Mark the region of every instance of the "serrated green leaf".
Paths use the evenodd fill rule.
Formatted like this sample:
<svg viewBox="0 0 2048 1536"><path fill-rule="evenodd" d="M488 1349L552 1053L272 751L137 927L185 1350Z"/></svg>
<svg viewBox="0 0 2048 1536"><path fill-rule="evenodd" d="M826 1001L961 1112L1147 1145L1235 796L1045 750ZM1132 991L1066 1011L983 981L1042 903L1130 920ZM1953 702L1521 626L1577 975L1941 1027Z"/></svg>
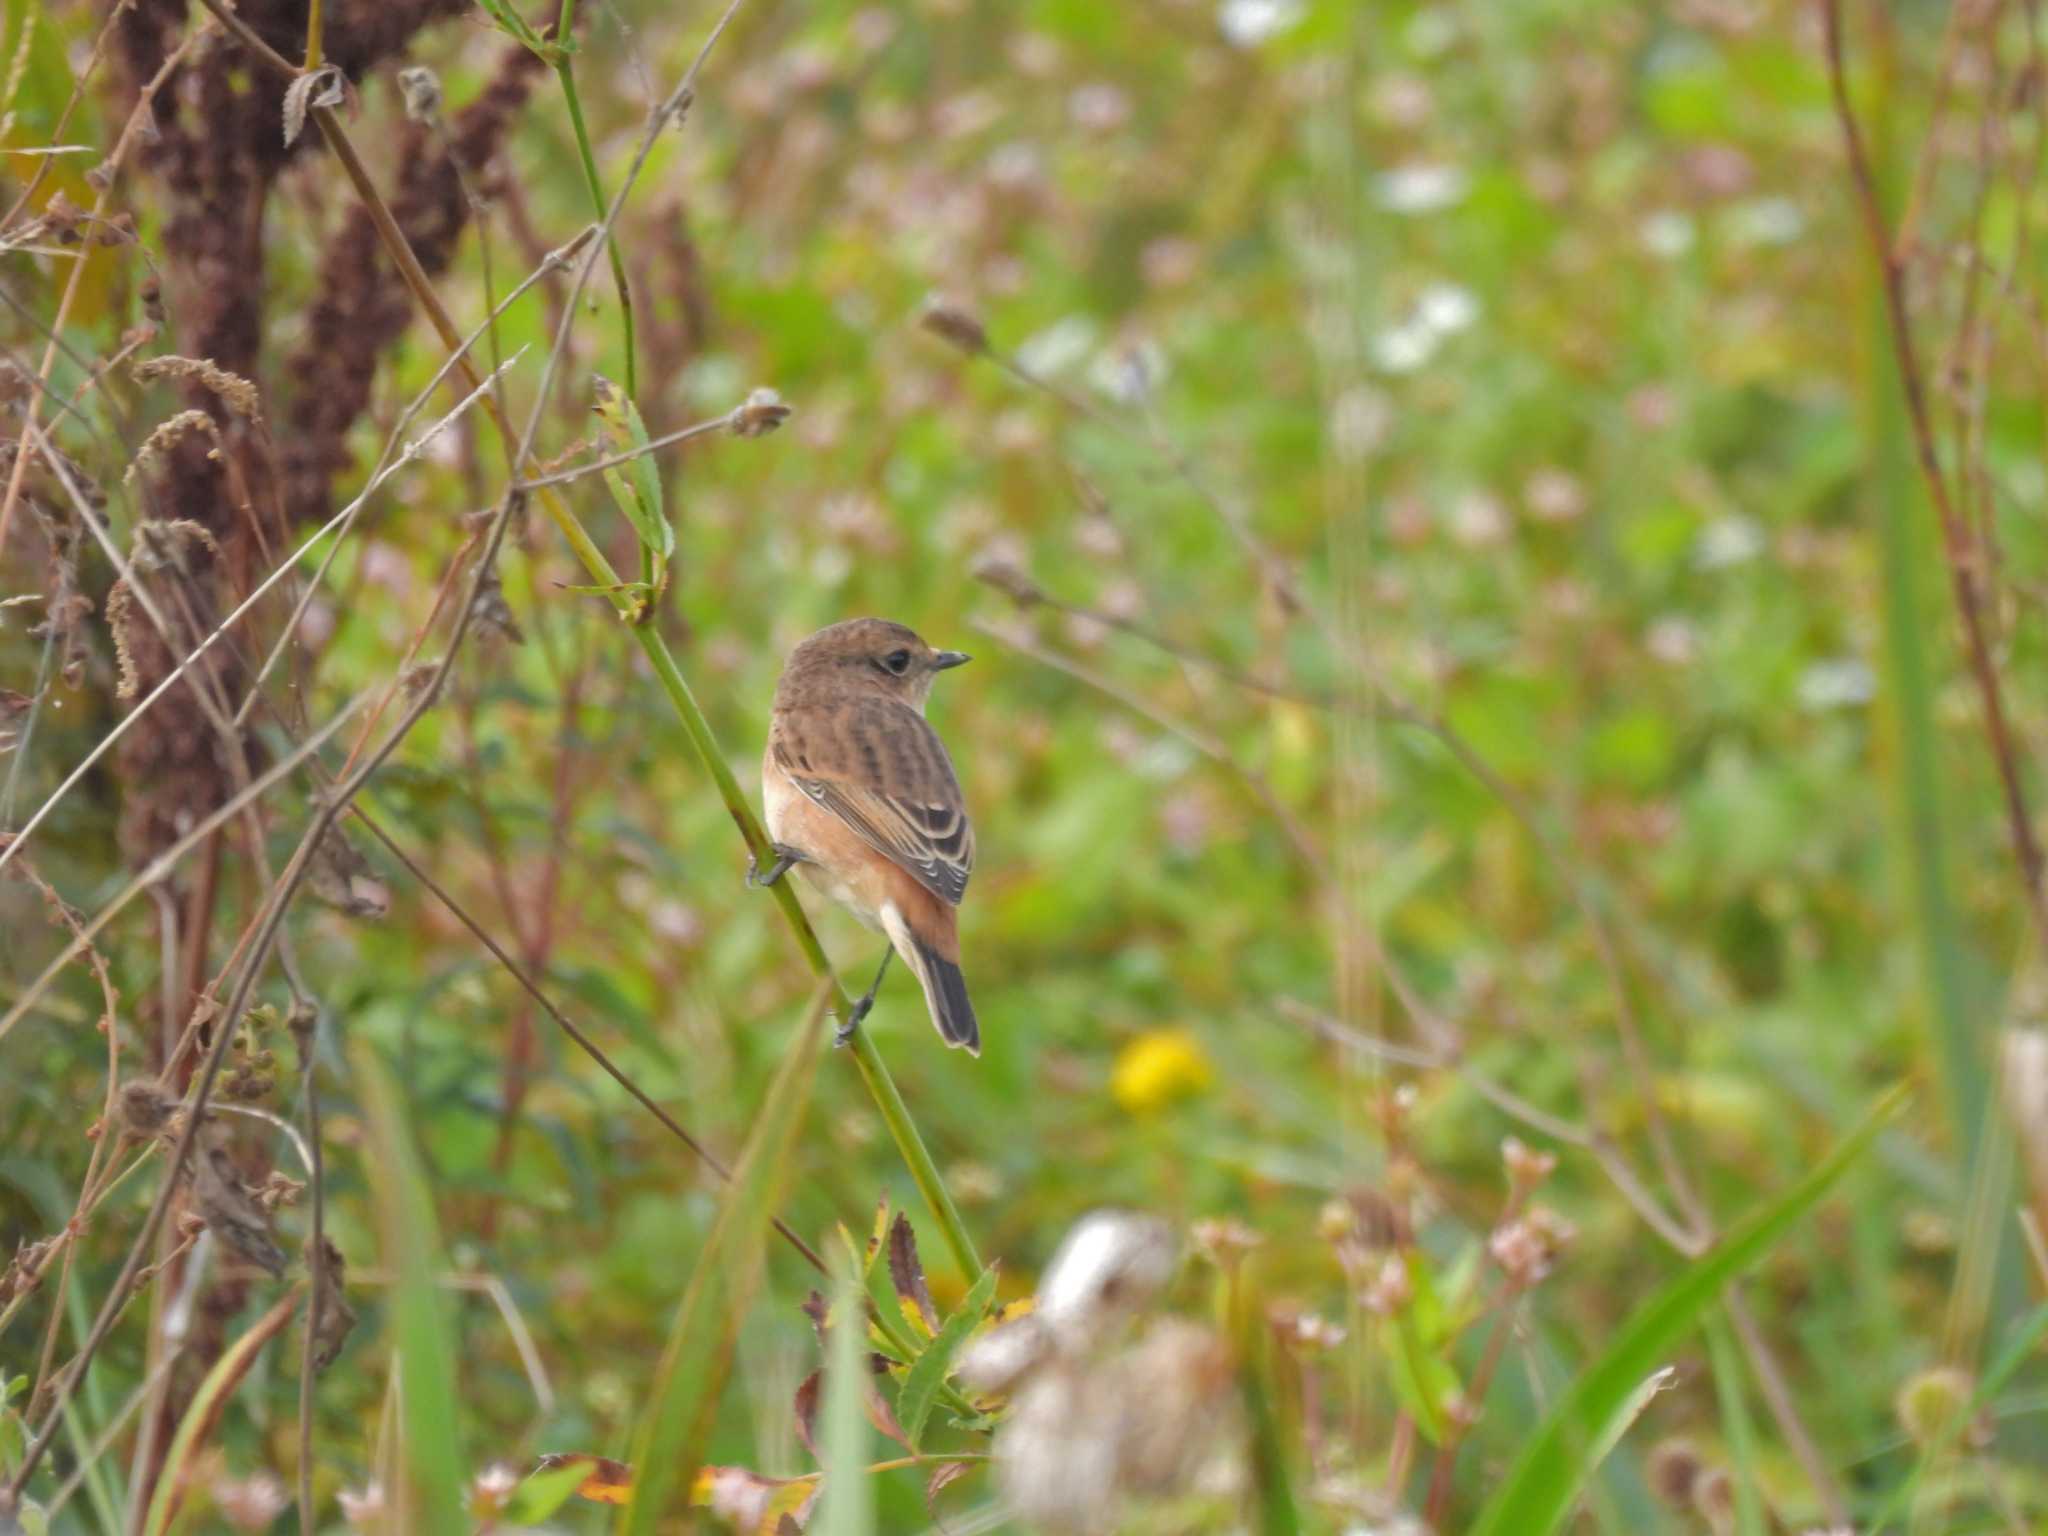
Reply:
<svg viewBox="0 0 2048 1536"><path fill-rule="evenodd" d="M674 531L666 518L659 472L648 447L649 437L635 405L618 386L599 374L594 377L594 412L600 421L602 442L610 454L638 451L638 456L624 464L606 469L602 474L615 502L634 528L642 544L664 563L673 556L675 545Z"/></svg>
<svg viewBox="0 0 2048 1536"><path fill-rule="evenodd" d="M954 1354L982 1320L993 1297L997 1272L992 1265L977 1279L960 1308L947 1320L931 1343L912 1364L900 1390L897 1403L897 1419L914 1450L922 1451L922 1433L939 1393L946 1380Z"/></svg>

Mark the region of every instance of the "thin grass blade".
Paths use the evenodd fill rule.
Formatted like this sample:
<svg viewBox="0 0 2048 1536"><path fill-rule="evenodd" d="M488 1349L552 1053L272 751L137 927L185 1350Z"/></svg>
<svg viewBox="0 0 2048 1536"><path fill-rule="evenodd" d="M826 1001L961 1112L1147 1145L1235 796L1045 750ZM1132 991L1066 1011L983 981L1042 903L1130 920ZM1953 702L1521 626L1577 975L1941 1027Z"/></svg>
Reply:
<svg viewBox="0 0 2048 1536"><path fill-rule="evenodd" d="M437 1277L446 1269L428 1185L409 1134L402 1098L382 1062L367 1044L359 1041L350 1053L354 1076L368 1113L371 1151L368 1166L386 1260L397 1276L392 1295L393 1322L400 1369L403 1454L421 1530L456 1532L468 1529L455 1339Z"/></svg>
<svg viewBox="0 0 2048 1536"><path fill-rule="evenodd" d="M765 1263L765 1234L785 1183L790 1155L808 1106L818 1058L822 1024L833 989L827 981L814 990L803 1021L765 1097L722 1206L686 1286L634 1440L635 1491L621 1515L619 1528L630 1536L647 1536L663 1526L664 1512L690 1487L731 1362L737 1331Z"/></svg>
<svg viewBox="0 0 2048 1536"><path fill-rule="evenodd" d="M281 1332L297 1307L302 1290L296 1289L278 1301L231 1345L212 1366L178 1425L157 1482L142 1529L144 1536L164 1536L179 1506L194 1458L204 1449L229 1398L242 1381L263 1346Z"/></svg>
<svg viewBox="0 0 2048 1536"><path fill-rule="evenodd" d="M1600 1358L1581 1374L1532 1438L1472 1529L1472 1536L1544 1536L1560 1526L1600 1461L1640 1405L1640 1389L1664 1364L1672 1348L1692 1330L1730 1282L1752 1267L1818 1202L1870 1144L1906 1096L1903 1087L1886 1094L1849 1135L1807 1177L1733 1227L1714 1248L1690 1264L1633 1315Z"/></svg>
<svg viewBox="0 0 2048 1536"><path fill-rule="evenodd" d="M875 1527L872 1483L866 1471L872 1434L864 1412L867 1369L864 1291L856 1276L843 1273L835 1293L825 1385L821 1450L825 1473L819 1516L812 1528L813 1536L872 1536Z"/></svg>

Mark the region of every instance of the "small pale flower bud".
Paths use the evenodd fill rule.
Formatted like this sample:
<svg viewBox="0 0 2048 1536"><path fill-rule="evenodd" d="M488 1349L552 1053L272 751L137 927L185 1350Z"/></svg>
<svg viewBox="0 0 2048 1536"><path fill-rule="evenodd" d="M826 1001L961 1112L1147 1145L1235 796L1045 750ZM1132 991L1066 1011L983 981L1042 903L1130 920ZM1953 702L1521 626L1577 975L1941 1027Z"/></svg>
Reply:
<svg viewBox="0 0 2048 1536"><path fill-rule="evenodd" d="M1922 1371L1909 1378L1896 1395L1894 1409L1901 1426L1916 1445L1925 1450L1932 1446L1966 1408L1974 1393L1974 1380L1968 1372L1953 1366L1937 1366Z"/></svg>
<svg viewBox="0 0 2048 1536"><path fill-rule="evenodd" d="M1556 1167L1555 1154L1529 1148L1517 1138L1511 1136L1504 1139L1502 1146L1502 1157L1512 1187L1519 1193L1526 1193L1549 1177Z"/></svg>
<svg viewBox="0 0 2048 1536"><path fill-rule="evenodd" d="M1412 1298L1413 1289L1406 1262L1400 1254L1390 1254L1383 1261L1376 1277L1359 1298L1362 1306L1378 1315L1390 1315L1403 1309Z"/></svg>

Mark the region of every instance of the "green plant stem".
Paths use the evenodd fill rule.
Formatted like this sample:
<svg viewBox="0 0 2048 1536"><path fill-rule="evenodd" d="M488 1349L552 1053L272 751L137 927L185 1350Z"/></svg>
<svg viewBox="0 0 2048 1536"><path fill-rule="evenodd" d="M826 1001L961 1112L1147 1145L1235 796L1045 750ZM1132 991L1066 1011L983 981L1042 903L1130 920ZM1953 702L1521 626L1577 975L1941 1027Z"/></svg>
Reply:
<svg viewBox="0 0 2048 1536"><path fill-rule="evenodd" d="M862 1028L852 1035L851 1052L865 1084L962 1274L971 1281L984 1267L952 1199L869 1032ZM742 792L700 708L661 635L651 626L627 625L645 653L757 865L765 868L774 861L771 845ZM843 1019L850 1004L789 881L783 880L769 887L815 976L831 980L833 1006ZM593 551L598 564L584 561L592 577L601 584L618 581L601 553Z"/></svg>
<svg viewBox="0 0 2048 1536"><path fill-rule="evenodd" d="M576 0L563 0L556 36L557 46L560 51L552 63L564 96L578 152L597 218L605 220L609 205L597 167L573 71L573 55L568 51L571 42ZM637 374L633 311L628 282L616 236L606 231L607 255L620 307L621 330L624 349L624 389L629 399L637 400Z"/></svg>
<svg viewBox="0 0 2048 1536"><path fill-rule="evenodd" d="M1704 1321L1710 1364L1720 1408L1724 1434L1734 1463L1735 1531L1741 1536L1766 1536L1773 1523L1765 1509L1759 1476L1755 1428L1743 1392L1743 1375L1734 1332L1723 1311L1707 1312Z"/></svg>
<svg viewBox="0 0 2048 1536"><path fill-rule="evenodd" d="M970 1281L985 1268L934 1162L885 1063L866 1030L855 1030L850 1045L855 1064L958 1268ZM619 617L645 654L758 868L774 860L772 845L744 795L701 708L661 634L652 626L632 623L632 600L622 593L612 599ZM790 883L783 879L770 888L815 977L830 982L832 1005L842 1019L851 1005ZM594 583L606 588L620 587L620 577L565 503L543 492L543 506L571 544Z"/></svg>
<svg viewBox="0 0 2048 1536"><path fill-rule="evenodd" d="M985 1267L882 1059L865 1032L856 1032L851 1048L862 1078L963 1275L971 1282ZM631 623L631 599L621 593L612 599L620 617L646 654L756 862L764 866L773 860L769 844L662 637L652 628ZM448 349L461 355L464 345L460 333L356 152L340 119L328 108L314 107L310 114L369 214L382 242L407 287ZM619 575L554 488L539 484L532 491L595 583L613 589L620 585ZM850 1004L790 884L784 880L771 889L814 974L831 982L832 1002L842 1019ZM259 59L288 74L297 74L293 65L263 44L221 0L201 1ZM479 404L509 446L518 441L495 396L486 395ZM464 355L456 369L469 392L481 388L481 379Z"/></svg>

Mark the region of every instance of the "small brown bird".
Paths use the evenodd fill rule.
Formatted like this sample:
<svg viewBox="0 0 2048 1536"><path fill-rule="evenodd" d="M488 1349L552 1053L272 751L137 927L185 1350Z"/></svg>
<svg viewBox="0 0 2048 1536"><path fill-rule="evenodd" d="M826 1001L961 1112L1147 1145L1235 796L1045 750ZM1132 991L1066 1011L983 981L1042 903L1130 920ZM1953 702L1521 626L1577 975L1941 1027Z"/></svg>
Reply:
<svg viewBox="0 0 2048 1536"><path fill-rule="evenodd" d="M893 955L900 954L922 987L932 1019L944 1041L979 1055L979 1031L959 963L956 916L974 862L974 836L950 757L922 712L934 675L971 659L959 651L935 651L912 630L887 620L868 618L842 622L811 635L793 650L778 682L763 765L766 822L777 860L768 871L749 878L770 885L794 866L819 890L850 908L865 924L886 934L892 945L866 994L855 1003L840 1033L842 1043L867 1015Z"/></svg>

